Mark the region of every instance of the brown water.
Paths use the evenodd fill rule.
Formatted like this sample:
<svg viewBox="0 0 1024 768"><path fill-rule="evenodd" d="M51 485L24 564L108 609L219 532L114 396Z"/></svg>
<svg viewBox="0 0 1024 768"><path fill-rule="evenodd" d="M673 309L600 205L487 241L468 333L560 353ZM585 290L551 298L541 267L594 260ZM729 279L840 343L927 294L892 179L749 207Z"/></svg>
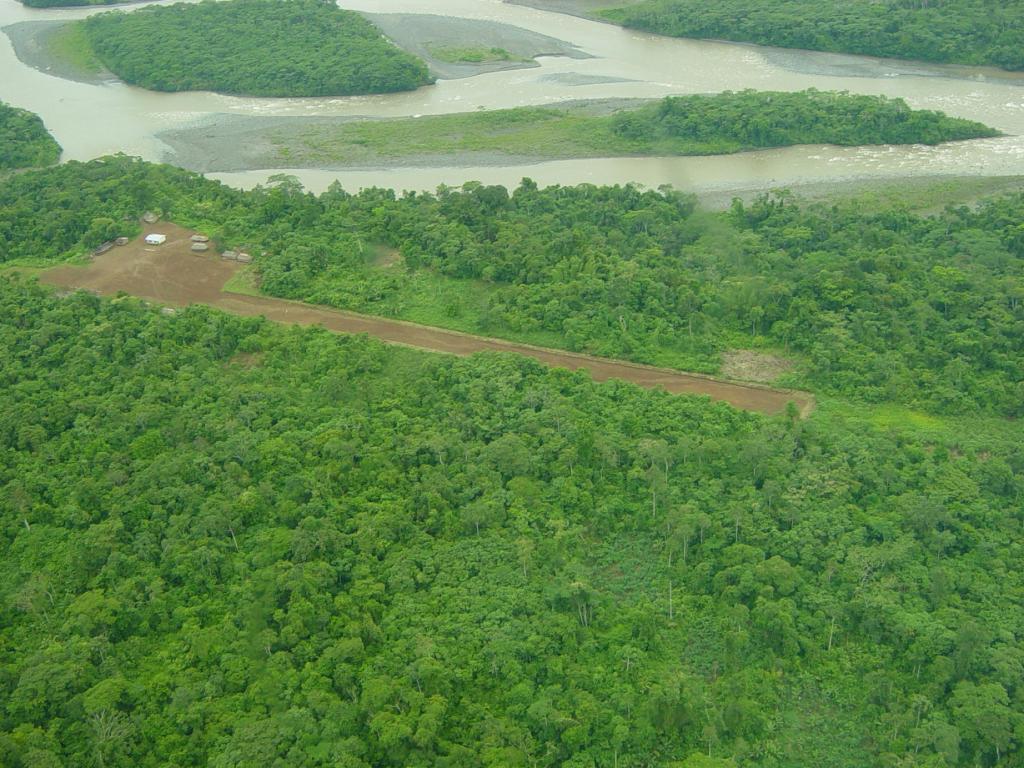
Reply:
<svg viewBox="0 0 1024 768"><path fill-rule="evenodd" d="M6 36L0 36L0 99L39 113L64 147L66 158L84 159L119 150L153 160L164 159L166 148L156 136L162 130L194 124L224 113L251 115L351 115L404 116L500 108L584 98L645 97L746 88L796 90L810 87L903 97L914 107L935 109L984 122L1013 135L1004 138L934 147L863 148L803 147L710 158L605 159L477 168L399 169L349 172L290 170L313 190L338 177L347 188L374 185L427 190L442 182L455 185L468 178L513 185L524 175L543 183L669 183L683 189L729 189L800 182L905 175L1024 175L1024 76L977 68L932 66L808 52L781 51L744 45L663 38L572 17L489 0L439 0L425 9L422 0L341 0L344 7L379 13L432 13L501 22L561 38L594 57L585 59L543 58L539 68L494 73L438 83L407 94L325 99L265 99L230 97L207 93L158 94L120 84L92 85L63 80L34 70L18 62ZM20 21L80 18L98 9L28 9L13 0L1 0L0 27ZM248 185L264 181L271 171L217 175L231 184ZM590 84L572 85L583 76Z"/></svg>

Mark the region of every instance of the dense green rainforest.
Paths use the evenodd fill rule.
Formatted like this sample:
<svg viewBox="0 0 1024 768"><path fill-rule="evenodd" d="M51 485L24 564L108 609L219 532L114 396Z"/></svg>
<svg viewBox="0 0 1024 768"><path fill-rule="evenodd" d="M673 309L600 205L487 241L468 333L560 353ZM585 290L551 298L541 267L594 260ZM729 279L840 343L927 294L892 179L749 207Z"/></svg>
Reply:
<svg viewBox="0 0 1024 768"><path fill-rule="evenodd" d="M57 162L61 153L61 147L48 132L39 116L31 112L13 107L0 101L0 171L50 165Z"/></svg>
<svg viewBox="0 0 1024 768"><path fill-rule="evenodd" d="M974 121L949 117L943 113L929 110L913 110L901 99L810 89L802 92L746 91L669 97L641 109L621 112L612 117L613 132L618 136L642 142L676 140L713 145L720 143L731 150L819 143L842 145L936 143L1000 135L997 131Z"/></svg>
<svg viewBox="0 0 1024 768"><path fill-rule="evenodd" d="M66 766L358 767L377 766L672 766L728 768L1017 765L1024 689L1021 536L1024 460L1019 425L990 419L888 427L822 410L809 421L761 418L702 400L604 383L509 356L445 357L193 308L170 318L131 299L57 298L23 278L0 277L0 628L0 763L11 768Z"/></svg>
<svg viewBox="0 0 1024 768"><path fill-rule="evenodd" d="M1012 70L1024 70L1024 3L1020 0L941 0L932 3L915 0L827 0L777 0L646 0L635 5L603 12L604 17L627 26L673 36L730 40L776 46L952 63L991 65Z"/></svg>
<svg viewBox="0 0 1024 768"><path fill-rule="evenodd" d="M128 83L159 91L205 90L256 96L338 96L411 90L432 81L424 63L387 41L376 27L357 13L339 9L334 3L323 0L209 0L205 2L149 7L128 13L117 12L95 15L81 22L93 50L106 67Z"/></svg>
<svg viewBox="0 0 1024 768"><path fill-rule="evenodd" d="M940 413L994 413L1018 418L1024 411L1024 195L1000 197L973 209L959 208L924 218L892 205L871 208L852 203L801 206L780 194L721 213L701 212L693 197L670 190L583 186L540 189L528 179L515 191L469 183L461 189L400 196L376 188L352 195L336 187L316 197L285 178L272 187L243 193L187 172L121 157L21 174L0 187L0 261L48 262L91 247L129 229L144 210L158 209L177 222L201 228L221 244L252 249L261 291L274 295L615 357L715 372L724 348L767 347L794 358L798 364L788 383L871 403L895 402ZM398 250L400 263L383 268L375 262L382 246Z"/></svg>
<svg viewBox="0 0 1024 768"><path fill-rule="evenodd" d="M406 118L315 122L279 129L268 127L263 142L274 153L262 160L270 167L316 167L344 165L371 165L387 158L458 155L463 161L474 152L501 153L510 156L537 158L599 157L626 155L664 156L725 154L760 148L808 144L866 145L873 144L928 144L995 136L1000 132L979 123L928 110L913 110L901 99L812 90L793 93L751 90L670 97L639 107L602 115L605 105L585 103L562 107L530 107Z"/></svg>

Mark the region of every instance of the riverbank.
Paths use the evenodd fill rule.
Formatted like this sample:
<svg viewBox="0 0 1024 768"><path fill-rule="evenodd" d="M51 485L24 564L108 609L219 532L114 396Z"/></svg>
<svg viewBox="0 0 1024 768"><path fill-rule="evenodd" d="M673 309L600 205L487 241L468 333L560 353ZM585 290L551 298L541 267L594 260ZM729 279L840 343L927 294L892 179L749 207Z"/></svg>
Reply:
<svg viewBox="0 0 1024 768"><path fill-rule="evenodd" d="M1024 176L989 176L979 177L957 176L937 176L933 177L901 177L807 182L786 187L796 200L805 203L841 202L854 201L863 210L884 210L901 205L911 212L922 215L931 215L942 211L948 206L965 206L972 207L984 198L1002 194L1024 193ZM727 190L709 190L699 194L699 207L709 211L719 211L729 209L736 198L748 204L767 192L762 186Z"/></svg>
<svg viewBox="0 0 1024 768"><path fill-rule="evenodd" d="M366 117L259 117L224 114L210 116L194 126L162 132L157 137L173 150L164 161L201 173L227 173L280 167L337 170L356 168L409 168L497 166L537 163L554 158L601 157L601 149L580 132L590 118L605 117L620 109L637 107L649 102L637 99L602 99L565 102L556 108L530 108L393 119Z"/></svg>
<svg viewBox="0 0 1024 768"><path fill-rule="evenodd" d="M799 74L824 77L857 78L889 78L912 77L939 78L997 83L1024 84L1024 72L1004 70L994 66L948 63L776 46L721 38L712 41L743 47L763 57L767 64ZM645 0L503 0L510 4L574 17L621 28L619 24L603 15L603 11L620 8L628 8L641 4ZM628 29L627 33L660 35Z"/></svg>
<svg viewBox="0 0 1024 768"><path fill-rule="evenodd" d="M19 61L40 72L76 82L91 85L101 85L118 81L117 76L105 68L90 48L79 23L75 21L23 21L3 28Z"/></svg>
<svg viewBox="0 0 1024 768"><path fill-rule="evenodd" d="M592 58L589 54L562 40L507 24L490 21L425 14L363 13L389 39L404 50L424 60L435 77L446 79L460 79L490 72L538 67L535 58L543 56L561 56L578 59Z"/></svg>

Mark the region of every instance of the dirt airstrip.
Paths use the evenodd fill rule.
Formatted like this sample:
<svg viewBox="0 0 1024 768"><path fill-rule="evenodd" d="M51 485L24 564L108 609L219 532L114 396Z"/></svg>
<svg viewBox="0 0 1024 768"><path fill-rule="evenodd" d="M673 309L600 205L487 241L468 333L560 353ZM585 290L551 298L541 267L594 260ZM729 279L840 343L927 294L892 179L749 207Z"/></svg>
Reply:
<svg viewBox="0 0 1024 768"><path fill-rule="evenodd" d="M272 298L225 292L222 287L240 266L234 262L224 261L215 253L195 254L190 251L191 232L166 221L147 226L145 233L167 234L166 244L148 247L141 237L96 257L87 266L63 265L41 274L42 282L66 289L83 289L106 295L125 293L173 306L201 303L243 316L264 316L273 321L303 325L319 325L334 332L365 333L386 342L457 355L468 355L483 351L509 352L528 356L553 367L587 370L595 380L622 379L648 388L663 387L667 392L705 395L743 409L771 414L783 411L789 402L794 402L803 416L809 414L815 404L812 394L723 381L710 377L521 344Z"/></svg>

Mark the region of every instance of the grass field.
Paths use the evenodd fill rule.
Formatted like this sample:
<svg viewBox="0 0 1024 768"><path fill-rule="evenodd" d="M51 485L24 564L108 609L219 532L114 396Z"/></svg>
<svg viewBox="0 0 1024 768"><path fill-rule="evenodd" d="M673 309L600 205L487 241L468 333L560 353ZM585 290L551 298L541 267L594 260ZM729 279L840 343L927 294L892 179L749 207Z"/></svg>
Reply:
<svg viewBox="0 0 1024 768"><path fill-rule="evenodd" d="M48 36L46 45L51 55L69 69L80 73L84 76L94 76L102 72L105 68L93 51L86 36L84 28L81 24L70 23L61 27Z"/></svg>
<svg viewBox="0 0 1024 768"><path fill-rule="evenodd" d="M479 46L457 46L427 45L428 49L431 55L440 60L449 63L471 63L476 64L485 63L515 61L521 60L503 48Z"/></svg>
<svg viewBox="0 0 1024 768"><path fill-rule="evenodd" d="M515 109L387 120L357 121L340 125L315 125L270 136L283 161L319 164L360 164L377 160L427 155L462 154L475 152L498 153L510 156L548 157L580 157L638 152L640 148L613 135L607 118L549 108L527 107Z"/></svg>

